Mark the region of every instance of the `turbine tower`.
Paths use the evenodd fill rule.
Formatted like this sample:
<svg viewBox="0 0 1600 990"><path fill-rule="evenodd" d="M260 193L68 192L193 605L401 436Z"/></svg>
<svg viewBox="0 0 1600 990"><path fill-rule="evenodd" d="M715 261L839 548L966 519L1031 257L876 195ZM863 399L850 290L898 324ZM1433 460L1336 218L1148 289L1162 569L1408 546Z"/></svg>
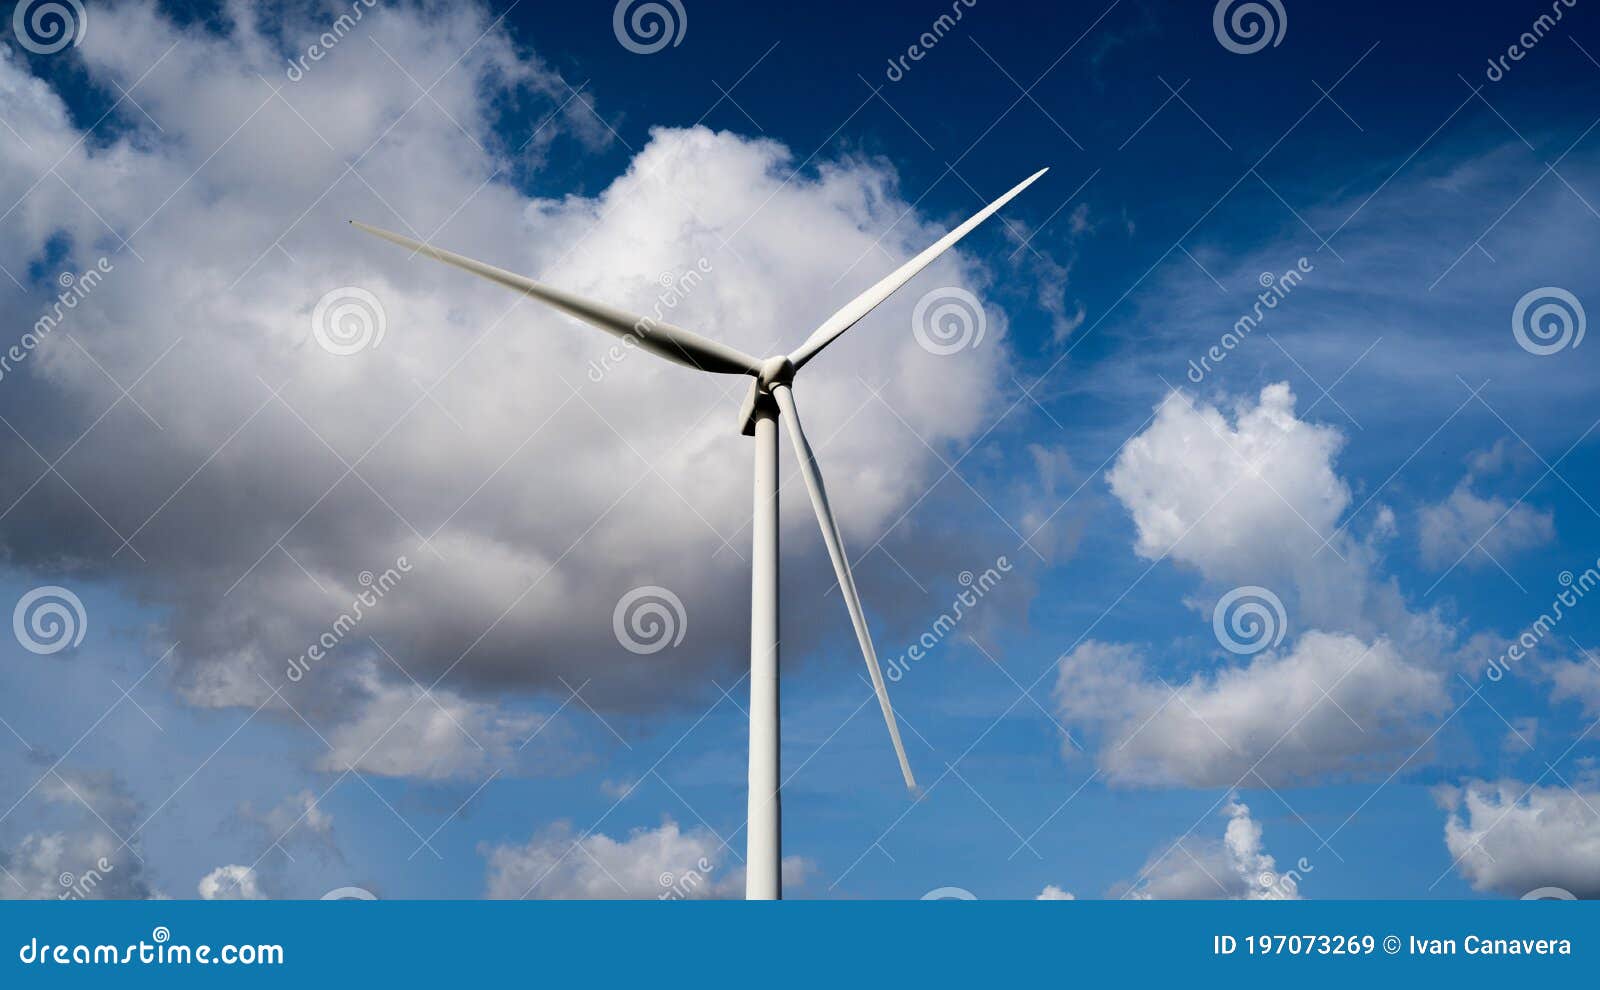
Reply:
<svg viewBox="0 0 1600 990"><path fill-rule="evenodd" d="M791 387L797 373L830 343L842 335L927 266L1049 170L1040 169L830 316L793 353L760 359L692 331L628 313L389 231L350 220L359 229L517 291L670 361L709 373L750 375L753 379L739 414L740 432L755 439L754 475L746 895L751 901L781 898L781 833L779 759L778 420L786 425L907 788L915 792L915 780L905 752L850 567L815 455L804 433Z"/></svg>

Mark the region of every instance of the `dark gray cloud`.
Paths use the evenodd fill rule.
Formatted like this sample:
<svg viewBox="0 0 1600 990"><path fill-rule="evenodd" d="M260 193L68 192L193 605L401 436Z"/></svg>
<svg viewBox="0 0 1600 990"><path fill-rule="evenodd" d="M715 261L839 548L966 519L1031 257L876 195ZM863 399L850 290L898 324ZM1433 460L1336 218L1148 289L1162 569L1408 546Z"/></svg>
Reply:
<svg viewBox="0 0 1600 990"><path fill-rule="evenodd" d="M540 717L483 700L507 691L566 695L571 686L610 711L641 712L703 696L705 672L733 680L745 664L750 449L732 423L745 382L697 376L639 353L610 354L610 339L346 227L348 215L413 233L641 313L658 311L757 353L793 345L836 306L939 234L908 209L881 162L828 160L800 176L781 145L703 129L655 131L623 174L593 198L531 199L505 178L539 163L493 135L505 100L560 106L572 92L555 71L508 40L478 7L374 9L334 53L286 81L281 45L322 30L314 19L289 23L276 43L240 22L227 35L183 37L148 4L101 11L79 54L91 80L130 87L162 130L86 140L59 97L11 54L0 54L0 85L20 141L0 146L0 195L19 201L0 265L36 276L30 291L0 302L0 322L19 343L45 312L52 318L0 383L0 550L12 566L55 579L110 580L163 617L177 689L196 706L293 706L335 744L330 766L436 778L509 763ZM927 607L900 579L874 580L886 557L948 577L1018 545L1016 535L946 472L938 451L987 429L1008 376L1005 314L991 305L983 344L948 357L920 347L909 323L920 293L945 284L983 290L986 273L952 254L815 363L797 389L851 546L866 549L866 589L890 633ZM801 487L785 488L786 641L801 652L845 625ZM614 606L639 585L665 586L683 603L684 641L660 652L628 651L612 631ZM925 501L979 517L952 543L920 552L906 512ZM586 149L607 138L591 104L572 100L536 150L564 140ZM1017 513L1045 517L1043 490L988 494ZM439 84L423 104L395 65Z"/></svg>

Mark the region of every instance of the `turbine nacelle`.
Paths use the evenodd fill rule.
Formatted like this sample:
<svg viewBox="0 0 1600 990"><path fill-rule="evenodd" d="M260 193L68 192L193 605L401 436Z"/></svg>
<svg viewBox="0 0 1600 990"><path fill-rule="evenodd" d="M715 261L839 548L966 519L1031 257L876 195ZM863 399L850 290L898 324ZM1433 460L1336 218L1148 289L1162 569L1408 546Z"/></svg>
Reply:
<svg viewBox="0 0 1600 990"><path fill-rule="evenodd" d="M755 418L757 410L773 403L772 389L777 386L789 386L793 381L797 368L788 355L778 355L761 361L740 408L737 421L741 435L753 436L755 431Z"/></svg>
<svg viewBox="0 0 1600 990"><path fill-rule="evenodd" d="M765 389L769 389L775 385L790 385L798 368L788 355L779 355L765 359L761 362L756 376L759 384Z"/></svg>

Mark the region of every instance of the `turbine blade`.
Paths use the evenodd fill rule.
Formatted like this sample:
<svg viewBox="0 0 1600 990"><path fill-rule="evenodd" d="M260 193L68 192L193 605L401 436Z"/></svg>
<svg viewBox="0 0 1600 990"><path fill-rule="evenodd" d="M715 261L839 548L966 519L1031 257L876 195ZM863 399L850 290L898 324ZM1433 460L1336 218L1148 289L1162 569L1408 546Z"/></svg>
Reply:
<svg viewBox="0 0 1600 990"><path fill-rule="evenodd" d="M947 250L1047 172L1045 167L1021 182L928 248L841 308L813 332L803 344L788 357L797 370L835 339L853 326Z"/></svg>
<svg viewBox="0 0 1600 990"><path fill-rule="evenodd" d="M830 507L818 464L804 434L792 394L787 387L779 385L772 388L796 451L801 470L859 642L875 692L884 716L906 786L914 792L916 785L900 736L896 719L867 626L857 590L836 522Z"/></svg>
<svg viewBox="0 0 1600 990"><path fill-rule="evenodd" d="M351 220L353 226L381 238L492 281L540 301L566 314L620 338L631 339L641 348L676 363L710 372L728 374L758 374L760 362L742 351L687 330L646 317L640 317L451 252L440 249L393 232Z"/></svg>

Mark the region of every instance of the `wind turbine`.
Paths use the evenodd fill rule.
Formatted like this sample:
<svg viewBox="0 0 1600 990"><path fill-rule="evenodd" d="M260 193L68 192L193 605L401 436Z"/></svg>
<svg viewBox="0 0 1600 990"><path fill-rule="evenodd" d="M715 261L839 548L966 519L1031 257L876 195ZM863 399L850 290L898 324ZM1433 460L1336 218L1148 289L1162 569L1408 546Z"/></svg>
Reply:
<svg viewBox="0 0 1600 990"><path fill-rule="evenodd" d="M350 220L359 229L510 288L670 361L709 373L750 375L753 379L739 414L740 433L755 437L753 527L746 896L753 901L781 898L781 834L779 781L778 418L784 419L908 790L916 787L817 460L804 433L791 387L799 370L927 266L1049 170L1040 169L834 313L792 353L760 359L689 330L634 315L389 231Z"/></svg>

